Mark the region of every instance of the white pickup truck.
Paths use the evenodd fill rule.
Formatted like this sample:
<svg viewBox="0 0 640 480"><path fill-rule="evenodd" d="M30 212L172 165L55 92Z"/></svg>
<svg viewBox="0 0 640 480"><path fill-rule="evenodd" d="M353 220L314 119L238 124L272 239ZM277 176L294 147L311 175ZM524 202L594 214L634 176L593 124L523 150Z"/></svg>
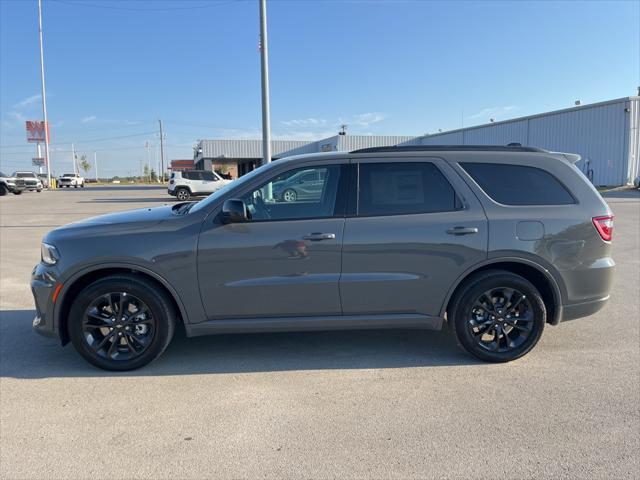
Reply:
<svg viewBox="0 0 640 480"><path fill-rule="evenodd" d="M68 188L72 186L75 188L79 187L84 188L85 184L85 179L76 173L66 173L58 178L58 187L66 187Z"/></svg>

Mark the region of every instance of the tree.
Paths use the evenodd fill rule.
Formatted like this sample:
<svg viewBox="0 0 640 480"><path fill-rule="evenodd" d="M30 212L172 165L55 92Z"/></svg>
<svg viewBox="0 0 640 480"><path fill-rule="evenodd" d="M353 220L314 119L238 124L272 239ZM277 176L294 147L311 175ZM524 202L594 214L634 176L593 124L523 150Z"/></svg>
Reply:
<svg viewBox="0 0 640 480"><path fill-rule="evenodd" d="M144 179L141 180L145 181L151 181L150 176L150 170L148 165L144 165L143 172Z"/></svg>
<svg viewBox="0 0 640 480"><path fill-rule="evenodd" d="M92 167L90 163L88 162L87 157L84 153L80 158L79 163L80 168L85 171L85 176L91 168Z"/></svg>
<svg viewBox="0 0 640 480"><path fill-rule="evenodd" d="M154 169L152 168L150 172L151 181L153 182L157 181L157 175Z"/></svg>

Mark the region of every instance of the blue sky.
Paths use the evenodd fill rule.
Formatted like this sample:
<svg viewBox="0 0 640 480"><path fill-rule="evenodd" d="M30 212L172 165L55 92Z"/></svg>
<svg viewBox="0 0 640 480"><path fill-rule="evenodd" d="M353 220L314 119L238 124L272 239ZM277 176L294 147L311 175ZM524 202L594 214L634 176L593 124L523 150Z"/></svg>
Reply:
<svg viewBox="0 0 640 480"><path fill-rule="evenodd" d="M640 2L484 2L268 0L271 82L272 129L275 138L314 139L336 134L340 123L347 123L349 133L415 135L444 130L572 106L576 99L589 103L636 94L640 81ZM261 122L258 0L141 0L44 0L44 21L48 106L52 140L52 165L57 173L71 169L70 143L91 157L96 150L102 175L137 173L141 161L146 161L145 140L153 143L152 155L157 156L157 118L165 122L167 159L192 157L191 147L199 138L260 138ZM41 118L36 0L0 0L0 169L28 168L35 149L25 141L24 120Z"/></svg>

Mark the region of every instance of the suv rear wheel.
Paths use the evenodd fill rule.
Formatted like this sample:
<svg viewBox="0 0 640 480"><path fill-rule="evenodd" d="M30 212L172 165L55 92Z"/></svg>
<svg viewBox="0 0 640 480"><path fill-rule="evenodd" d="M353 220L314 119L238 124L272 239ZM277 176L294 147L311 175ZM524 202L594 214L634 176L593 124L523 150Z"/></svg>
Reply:
<svg viewBox="0 0 640 480"><path fill-rule="evenodd" d="M536 287L524 278L506 271L493 270L479 273L468 280L456 296L449 311L448 321L459 345L473 355L483 360L493 362L507 362L521 357L530 351L541 337L546 321L546 311L544 302Z"/></svg>
<svg viewBox="0 0 640 480"><path fill-rule="evenodd" d="M68 323L69 338L80 355L91 364L107 370L120 371L132 370L146 365L163 353L172 338L175 327L175 314L171 302L157 287L148 281L131 275L113 275L98 280L81 291L75 299L70 311Z"/></svg>
<svg viewBox="0 0 640 480"><path fill-rule="evenodd" d="M0 196L2 196L6 195L8 191L5 185L4 184L0 184Z"/></svg>
<svg viewBox="0 0 640 480"><path fill-rule="evenodd" d="M176 198L181 201L187 201L189 200L191 195L190 192L187 188L181 187L176 190Z"/></svg>

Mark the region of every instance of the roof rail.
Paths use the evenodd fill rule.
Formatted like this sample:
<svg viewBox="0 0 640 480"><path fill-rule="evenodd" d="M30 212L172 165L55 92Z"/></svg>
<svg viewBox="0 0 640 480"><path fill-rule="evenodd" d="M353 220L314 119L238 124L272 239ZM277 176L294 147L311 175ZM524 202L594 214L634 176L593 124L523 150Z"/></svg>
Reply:
<svg viewBox="0 0 640 480"><path fill-rule="evenodd" d="M447 151L489 151L512 152L546 152L546 150L533 147L525 147L517 145L500 146L482 145L399 145L395 146L373 147L355 150L350 152L351 154L370 153L391 153L396 152Z"/></svg>

